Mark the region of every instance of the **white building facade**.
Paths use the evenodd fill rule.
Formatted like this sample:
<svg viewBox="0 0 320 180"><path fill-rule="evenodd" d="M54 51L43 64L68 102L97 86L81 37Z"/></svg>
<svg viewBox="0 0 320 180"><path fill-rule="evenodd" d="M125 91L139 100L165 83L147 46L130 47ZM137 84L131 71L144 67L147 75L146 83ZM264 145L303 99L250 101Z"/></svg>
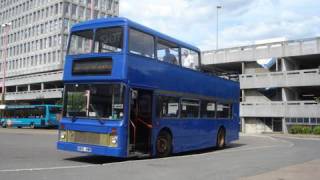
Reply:
<svg viewBox="0 0 320 180"><path fill-rule="evenodd" d="M2 0L0 3L0 24L4 25L0 30L0 84L1 90L3 85L3 77L5 73L5 99L6 103L55 103L61 100L63 87L62 76L68 33L70 27L75 23L86 20L104 17L111 17L119 15L119 0ZM4 60L6 61L5 67Z"/></svg>

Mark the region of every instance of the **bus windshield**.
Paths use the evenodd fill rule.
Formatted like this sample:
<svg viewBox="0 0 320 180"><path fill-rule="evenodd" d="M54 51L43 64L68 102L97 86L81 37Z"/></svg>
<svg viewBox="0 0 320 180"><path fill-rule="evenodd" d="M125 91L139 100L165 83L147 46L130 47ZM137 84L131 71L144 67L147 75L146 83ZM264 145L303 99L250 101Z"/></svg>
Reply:
<svg viewBox="0 0 320 180"><path fill-rule="evenodd" d="M119 52L122 51L123 45L123 28L121 27L109 27L105 28L100 28L95 31L95 33L93 29L72 32L71 37L69 44L68 55L83 54L84 54L93 52L98 53Z"/></svg>
<svg viewBox="0 0 320 180"><path fill-rule="evenodd" d="M123 104L124 90L124 86L119 84L115 85L107 84L70 84L65 86L66 91L65 104L66 110L65 115L68 117L85 117L102 119L106 119L115 120L123 118L124 113Z"/></svg>

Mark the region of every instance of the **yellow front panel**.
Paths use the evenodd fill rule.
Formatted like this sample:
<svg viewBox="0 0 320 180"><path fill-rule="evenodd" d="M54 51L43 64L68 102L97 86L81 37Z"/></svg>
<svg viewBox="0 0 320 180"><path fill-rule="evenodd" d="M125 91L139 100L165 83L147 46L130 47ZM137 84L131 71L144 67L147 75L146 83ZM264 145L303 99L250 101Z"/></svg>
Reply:
<svg viewBox="0 0 320 180"><path fill-rule="evenodd" d="M89 132L73 131L68 130L67 133L67 135L66 142L70 142L83 144L98 145L105 146L109 146L116 147L113 145L111 145L110 140L110 135L108 134L93 133Z"/></svg>

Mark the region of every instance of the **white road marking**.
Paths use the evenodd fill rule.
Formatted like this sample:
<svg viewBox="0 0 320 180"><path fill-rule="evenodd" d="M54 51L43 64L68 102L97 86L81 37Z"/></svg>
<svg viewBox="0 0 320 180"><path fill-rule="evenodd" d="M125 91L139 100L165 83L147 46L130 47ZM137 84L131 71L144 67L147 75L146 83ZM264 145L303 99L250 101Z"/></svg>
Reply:
<svg viewBox="0 0 320 180"><path fill-rule="evenodd" d="M274 136L272 137L283 138L294 139L301 140L305 140L316 141L320 141L320 138L305 137L301 137L287 136Z"/></svg>
<svg viewBox="0 0 320 180"><path fill-rule="evenodd" d="M17 169L6 169L0 170L0 173L11 172L15 172L30 171L34 171L51 170L68 169L84 168L91 167L100 166L100 164L98 165L86 165L70 166L60 166L54 167L38 168L33 168Z"/></svg>

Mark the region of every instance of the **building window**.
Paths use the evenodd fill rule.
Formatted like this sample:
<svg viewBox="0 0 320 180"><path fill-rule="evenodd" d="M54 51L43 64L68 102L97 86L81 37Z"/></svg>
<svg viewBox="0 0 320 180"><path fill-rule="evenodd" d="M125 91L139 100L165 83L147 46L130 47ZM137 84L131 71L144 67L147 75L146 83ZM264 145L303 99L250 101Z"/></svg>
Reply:
<svg viewBox="0 0 320 180"><path fill-rule="evenodd" d="M34 60L35 58L35 65L38 65L39 64L38 55L35 55ZM32 58L33 58L33 57L32 56Z"/></svg>
<svg viewBox="0 0 320 180"><path fill-rule="evenodd" d="M56 52L52 52L52 61L53 63L56 62Z"/></svg>
<svg viewBox="0 0 320 180"><path fill-rule="evenodd" d="M43 64L47 64L47 54L43 54Z"/></svg>
<svg viewBox="0 0 320 180"><path fill-rule="evenodd" d="M52 63L51 62L51 53L49 52L47 56L48 60L48 64Z"/></svg>
<svg viewBox="0 0 320 180"><path fill-rule="evenodd" d="M69 7L70 3L66 2L64 4L64 12L67 16L69 13Z"/></svg>
<svg viewBox="0 0 320 180"><path fill-rule="evenodd" d="M82 19L84 16L84 7L81 7L81 5L78 9L78 17Z"/></svg>
<svg viewBox="0 0 320 180"><path fill-rule="evenodd" d="M86 18L87 20L91 18L91 13L90 9L86 9Z"/></svg>
<svg viewBox="0 0 320 180"><path fill-rule="evenodd" d="M94 5L97 9L99 6L99 0L94 0Z"/></svg>
<svg viewBox="0 0 320 180"><path fill-rule="evenodd" d="M58 4L55 4L55 13L57 16L59 9Z"/></svg>
<svg viewBox="0 0 320 180"><path fill-rule="evenodd" d="M71 9L71 14L72 16L76 16L77 6L78 5L72 4Z"/></svg>

